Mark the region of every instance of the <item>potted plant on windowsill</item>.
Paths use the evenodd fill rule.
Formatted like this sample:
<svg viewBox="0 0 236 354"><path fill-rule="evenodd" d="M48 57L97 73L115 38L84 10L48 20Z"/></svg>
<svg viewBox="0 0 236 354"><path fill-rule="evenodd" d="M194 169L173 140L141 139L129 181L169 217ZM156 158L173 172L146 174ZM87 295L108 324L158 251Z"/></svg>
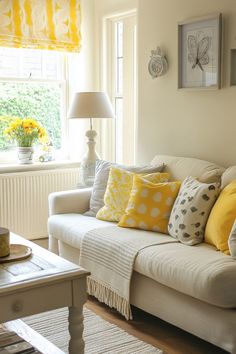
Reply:
<svg viewBox="0 0 236 354"><path fill-rule="evenodd" d="M47 134L45 130L37 121L33 119L28 117L23 119L18 117L11 122L4 132L6 136L13 141L17 142L18 152L18 160L20 164L33 164L33 154L34 150L32 145L37 141L44 143L48 138Z"/></svg>

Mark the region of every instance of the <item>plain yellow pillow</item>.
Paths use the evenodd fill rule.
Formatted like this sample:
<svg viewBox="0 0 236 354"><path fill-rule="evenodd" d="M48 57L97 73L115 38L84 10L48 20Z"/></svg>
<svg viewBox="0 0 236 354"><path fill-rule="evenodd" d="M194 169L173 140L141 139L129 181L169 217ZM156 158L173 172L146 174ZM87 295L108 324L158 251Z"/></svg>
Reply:
<svg viewBox="0 0 236 354"><path fill-rule="evenodd" d="M205 235L205 242L215 246L219 250L229 255L228 239L233 225L236 218L236 180L235 180L224 188L220 194L217 201L212 209L206 226Z"/></svg>
<svg viewBox="0 0 236 354"><path fill-rule="evenodd" d="M96 218L103 220L110 221L119 221L122 216L125 212L127 206L131 191L133 182L134 173L115 167L111 167L110 169L108 181L107 186L104 197L104 206L97 212ZM161 182L168 181L169 175L168 173L159 173L146 174L148 175L141 175L148 180L155 182Z"/></svg>
<svg viewBox="0 0 236 354"><path fill-rule="evenodd" d="M122 227L135 228L154 231L164 233L168 233L168 222L173 205L178 194L181 184L179 181L162 183L152 183L138 176L134 176L133 186L128 204L126 210L125 215L123 215L118 225Z"/></svg>

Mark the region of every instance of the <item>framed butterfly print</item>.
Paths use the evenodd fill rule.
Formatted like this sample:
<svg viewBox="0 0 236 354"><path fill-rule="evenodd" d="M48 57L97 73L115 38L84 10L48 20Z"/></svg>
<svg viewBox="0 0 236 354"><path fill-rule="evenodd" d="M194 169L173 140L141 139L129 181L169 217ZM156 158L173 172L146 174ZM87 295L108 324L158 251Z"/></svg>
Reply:
<svg viewBox="0 0 236 354"><path fill-rule="evenodd" d="M215 14L209 16L192 19L182 22L178 24L178 89L220 89L221 85L221 57L222 35L222 14Z"/></svg>

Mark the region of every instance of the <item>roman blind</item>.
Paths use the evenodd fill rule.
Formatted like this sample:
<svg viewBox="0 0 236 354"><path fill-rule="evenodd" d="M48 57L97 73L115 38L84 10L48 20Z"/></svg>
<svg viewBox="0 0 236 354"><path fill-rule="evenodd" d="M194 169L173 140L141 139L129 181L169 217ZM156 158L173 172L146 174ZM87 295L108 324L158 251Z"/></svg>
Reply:
<svg viewBox="0 0 236 354"><path fill-rule="evenodd" d="M81 15L80 0L0 0L0 46L11 47L24 47L36 49L45 49L60 50L74 52L79 52L81 44L81 34L80 30L81 20Z"/></svg>

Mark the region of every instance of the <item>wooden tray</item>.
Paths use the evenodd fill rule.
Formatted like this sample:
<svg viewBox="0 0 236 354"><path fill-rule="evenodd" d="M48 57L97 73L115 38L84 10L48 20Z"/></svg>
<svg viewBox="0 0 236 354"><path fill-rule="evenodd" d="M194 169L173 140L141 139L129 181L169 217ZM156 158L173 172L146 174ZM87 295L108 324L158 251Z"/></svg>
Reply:
<svg viewBox="0 0 236 354"><path fill-rule="evenodd" d="M4 263L11 262L19 260L22 260L29 257L31 255L32 251L33 250L29 247L24 245L18 244L10 244L10 253L8 256L4 257L0 257L0 263Z"/></svg>

